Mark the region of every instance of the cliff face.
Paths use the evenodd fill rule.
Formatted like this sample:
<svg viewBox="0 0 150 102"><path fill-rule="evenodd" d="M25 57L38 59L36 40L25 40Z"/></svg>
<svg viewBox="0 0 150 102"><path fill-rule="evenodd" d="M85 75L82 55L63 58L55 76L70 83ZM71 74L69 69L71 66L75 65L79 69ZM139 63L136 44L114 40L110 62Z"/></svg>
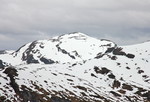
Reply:
<svg viewBox="0 0 150 102"><path fill-rule="evenodd" d="M44 40L36 41L27 44L12 53L6 53L0 54L0 102L118 102L150 102L150 72L149 68L150 64L150 47L149 49L150 42L129 46L117 46L115 43L108 40L100 40L93 38L81 33L75 33L73 34L68 34L52 38L48 40Z"/></svg>

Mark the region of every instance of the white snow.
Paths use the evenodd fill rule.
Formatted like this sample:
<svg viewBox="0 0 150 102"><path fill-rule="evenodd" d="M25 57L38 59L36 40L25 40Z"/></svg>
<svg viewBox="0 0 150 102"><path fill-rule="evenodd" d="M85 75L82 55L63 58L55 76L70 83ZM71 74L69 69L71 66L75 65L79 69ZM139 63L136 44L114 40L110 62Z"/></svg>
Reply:
<svg viewBox="0 0 150 102"><path fill-rule="evenodd" d="M98 59L94 59L98 53L104 54L108 48L116 47L115 43L105 40L100 40L93 38L81 33L76 33L74 34L68 34L57 37L52 38L48 40L39 40L33 49L32 53L37 60L40 61L39 58L43 57L54 60L60 62L53 64L48 64L46 65L41 62L38 64L25 64L25 62L21 60L22 58L22 54L26 52L31 43L27 44L23 47L17 52L13 54L4 54L0 55L0 59L15 66L18 72L18 76L16 77L16 81L19 86L24 85L33 90L34 91L39 91L35 87L33 83L44 88L48 92L54 93L55 91L60 92L60 91L65 92L68 90L76 95L76 96L81 97L83 92L87 95L88 98L91 98L91 95L96 95L96 93L102 96L107 96L108 99L112 100L112 99L117 101L119 98L113 97L113 95L108 92L113 91L118 92L118 90L122 89L122 83L133 86L133 91L127 91L123 97L127 95L132 96L138 90L132 85L143 88L150 91L150 68L149 70L150 62L150 42L146 42L141 44L126 46L121 46L124 52L134 54L135 58L132 59L125 56L116 55L117 59L115 60L110 59L108 56L114 56L111 52ZM100 70L103 66L111 71L106 74L96 73L94 69L96 65ZM58 50L56 46L58 44L60 48L65 50L71 55L75 56L75 59L73 59L67 54L65 54ZM114 80L118 80L121 84L120 88L113 88L112 85ZM4 83L0 87L1 88L8 82L1 77L1 83ZM115 79L110 78L107 76L111 74L115 75ZM77 86L83 86L88 90L81 89ZM0 71L0 75L5 75L5 74ZM139 73L139 69L143 71L142 73ZM0 91L0 95L4 92ZM121 97L120 100L125 100ZM38 51L37 52L33 54L34 51ZM146 78L142 77L146 75ZM96 76L92 76L92 74L95 75ZM77 51L78 57L76 54ZM43 48L40 47L43 46Z"/></svg>

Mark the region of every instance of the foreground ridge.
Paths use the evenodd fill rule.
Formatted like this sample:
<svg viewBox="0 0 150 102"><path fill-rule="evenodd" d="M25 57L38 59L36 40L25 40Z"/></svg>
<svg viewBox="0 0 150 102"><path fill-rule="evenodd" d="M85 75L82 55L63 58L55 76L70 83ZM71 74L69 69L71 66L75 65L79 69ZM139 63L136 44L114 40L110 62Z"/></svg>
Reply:
<svg viewBox="0 0 150 102"><path fill-rule="evenodd" d="M0 102L65 102L128 102L150 102L150 68L149 70L150 62L150 47L149 49L150 42L146 42L141 44L126 46L118 46L114 42L107 40L103 39L99 40L82 33L76 32L75 33L67 34L51 38L52 39L34 41L25 45L21 47L16 51L1 51L0 58Z"/></svg>

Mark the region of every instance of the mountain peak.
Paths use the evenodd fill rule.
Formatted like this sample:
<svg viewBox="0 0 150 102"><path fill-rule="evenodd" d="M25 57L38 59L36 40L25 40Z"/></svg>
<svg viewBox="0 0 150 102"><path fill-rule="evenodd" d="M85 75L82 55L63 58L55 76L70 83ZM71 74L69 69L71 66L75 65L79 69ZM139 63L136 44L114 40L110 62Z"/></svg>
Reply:
<svg viewBox="0 0 150 102"><path fill-rule="evenodd" d="M19 63L17 62L19 61L21 65L21 63L41 63L45 60L46 62L43 63L45 63L68 63L66 62L73 63L78 62L80 61L92 59L99 55L99 56L105 54L106 51L110 48L115 48L116 46L116 44L110 41L106 40L101 40L88 36L85 34L78 32L74 32L76 33L71 33L62 35L60 36L54 37L48 40L40 40L34 41L23 46L13 53L13 56L11 60L19 60L16 62L18 63L15 63L9 62L13 65L15 64L15 65ZM12 56L11 54L10 56Z"/></svg>
<svg viewBox="0 0 150 102"><path fill-rule="evenodd" d="M104 39L100 40L86 35L82 33L74 33L66 34L59 36L46 40L37 40L24 45L17 50L13 53L5 51L1 51L0 58L0 102L39 102L39 101L44 102L130 102L150 102L150 72L149 68L150 64L150 50L149 43L145 43L129 46L124 46L118 47L114 42Z"/></svg>
<svg viewBox="0 0 150 102"><path fill-rule="evenodd" d="M87 37L90 37L89 36L83 33L80 32L73 32L73 33L65 34L55 37L54 38L57 38L58 37L58 39L63 39L63 40L66 40L66 39L86 40ZM53 38L52 38L53 39Z"/></svg>

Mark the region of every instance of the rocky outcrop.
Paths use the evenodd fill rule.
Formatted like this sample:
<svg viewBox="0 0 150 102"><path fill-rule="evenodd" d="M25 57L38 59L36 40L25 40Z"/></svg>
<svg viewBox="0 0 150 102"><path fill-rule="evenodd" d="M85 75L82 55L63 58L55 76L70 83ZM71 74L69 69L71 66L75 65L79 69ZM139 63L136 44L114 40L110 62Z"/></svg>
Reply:
<svg viewBox="0 0 150 102"><path fill-rule="evenodd" d="M47 59L43 57L39 59L45 64L52 64L56 62L50 59Z"/></svg>
<svg viewBox="0 0 150 102"><path fill-rule="evenodd" d="M0 60L0 69L3 69L4 67L3 62L4 61Z"/></svg>

